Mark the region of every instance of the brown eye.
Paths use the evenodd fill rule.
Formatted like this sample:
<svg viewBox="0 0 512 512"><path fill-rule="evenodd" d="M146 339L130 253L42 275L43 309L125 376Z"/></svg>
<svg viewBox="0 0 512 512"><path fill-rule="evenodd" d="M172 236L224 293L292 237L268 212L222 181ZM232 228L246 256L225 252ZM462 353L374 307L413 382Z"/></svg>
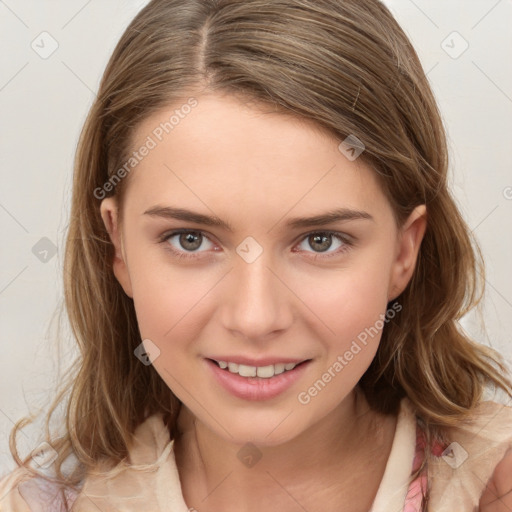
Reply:
<svg viewBox="0 0 512 512"><path fill-rule="evenodd" d="M179 242L182 248L190 251L194 251L200 247L202 242L203 236L199 233L189 232L187 233L183 233L179 235Z"/></svg>
<svg viewBox="0 0 512 512"><path fill-rule="evenodd" d="M311 247L316 250L323 252L327 250L331 247L332 243L332 235L328 234L329 235L323 234L313 234L308 237L308 242Z"/></svg>
<svg viewBox="0 0 512 512"><path fill-rule="evenodd" d="M342 233L332 232L315 232L305 235L298 247L300 251L301 251L322 257L322 253L325 253L325 257L336 256L350 249L353 244L351 237Z"/></svg>
<svg viewBox="0 0 512 512"><path fill-rule="evenodd" d="M168 249L175 255L178 257L189 257L191 258L203 256L213 248L215 247L208 237L199 231L181 229L165 235L165 236L160 240L168 245Z"/></svg>

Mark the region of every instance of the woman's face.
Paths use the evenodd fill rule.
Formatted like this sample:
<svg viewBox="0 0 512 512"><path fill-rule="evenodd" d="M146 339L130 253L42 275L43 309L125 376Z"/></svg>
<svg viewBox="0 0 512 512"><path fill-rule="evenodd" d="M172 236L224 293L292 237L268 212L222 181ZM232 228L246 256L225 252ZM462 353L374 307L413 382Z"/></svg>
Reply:
<svg viewBox="0 0 512 512"><path fill-rule="evenodd" d="M158 374L198 420L220 436L234 442L270 445L288 441L341 408L376 354L389 301L399 295L411 277L425 222L423 206L413 212L401 231L397 229L390 206L371 170L352 152L337 148L340 142L309 124L281 114L265 113L230 96L203 95L191 109L177 105L151 116L137 129L134 147L139 161L128 177L121 226L118 221L115 199L104 199L101 212L117 250L113 270L128 296L133 298L142 339ZM395 305L387 317L400 316L401 305Z"/></svg>

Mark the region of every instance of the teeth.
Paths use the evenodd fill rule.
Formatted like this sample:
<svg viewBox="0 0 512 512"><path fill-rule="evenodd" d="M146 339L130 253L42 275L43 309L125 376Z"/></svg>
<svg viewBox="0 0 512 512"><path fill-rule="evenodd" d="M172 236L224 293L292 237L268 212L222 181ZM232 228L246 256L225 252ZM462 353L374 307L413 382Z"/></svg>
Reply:
<svg viewBox="0 0 512 512"><path fill-rule="evenodd" d="M253 366L249 366L241 364L238 367L238 374L244 377L255 377L257 374L257 368Z"/></svg>
<svg viewBox="0 0 512 512"><path fill-rule="evenodd" d="M269 365L262 367L258 367L256 371L258 377L263 378L269 378L274 376L275 372L274 365Z"/></svg>
<svg viewBox="0 0 512 512"><path fill-rule="evenodd" d="M285 364L283 363L279 363L274 365L274 375L280 374L284 372L285 370Z"/></svg>
<svg viewBox="0 0 512 512"><path fill-rule="evenodd" d="M221 369L228 369L229 372L238 374L244 377L249 377L270 378L274 376L293 369L298 364L292 363L278 363L274 365L270 365L259 367L246 365L223 361L216 361Z"/></svg>

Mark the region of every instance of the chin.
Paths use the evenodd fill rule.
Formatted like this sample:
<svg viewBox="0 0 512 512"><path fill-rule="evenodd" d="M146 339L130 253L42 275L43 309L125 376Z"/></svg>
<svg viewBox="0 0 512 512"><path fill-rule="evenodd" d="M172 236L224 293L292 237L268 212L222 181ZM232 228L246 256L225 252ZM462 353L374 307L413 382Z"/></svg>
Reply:
<svg viewBox="0 0 512 512"><path fill-rule="evenodd" d="M273 411L255 411L248 408L244 410L240 405L234 412L221 415L215 415L216 422L209 418L202 418L209 429L229 443L243 445L249 442L260 447L268 447L281 445L297 437L307 429L308 425L298 422L298 414L300 410L283 407Z"/></svg>

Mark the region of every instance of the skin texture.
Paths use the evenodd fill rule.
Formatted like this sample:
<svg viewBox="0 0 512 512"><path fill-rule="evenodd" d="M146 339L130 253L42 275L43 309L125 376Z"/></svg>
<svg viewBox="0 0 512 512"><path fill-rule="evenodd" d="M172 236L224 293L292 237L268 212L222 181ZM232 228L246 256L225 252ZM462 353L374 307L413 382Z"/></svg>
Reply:
<svg viewBox="0 0 512 512"><path fill-rule="evenodd" d="M380 328L338 374L305 405L296 398L322 376L367 328L381 326L388 302L402 293L412 275L426 224L425 205L418 206L400 229L396 226L390 206L372 170L359 159L351 162L338 148L339 141L307 121L266 111L228 95L198 95L198 105L131 171L127 185L121 224L116 198L103 199L101 213L115 247L114 273L127 294L133 298L142 339L150 339L161 352L152 365L184 405L179 421L184 434L175 442L176 457L186 503L201 511L301 510L335 510L338 503L351 503L350 510L368 511L377 491L391 447L396 424L395 417L382 417L371 411L356 385L375 355L380 339ZM311 360L294 386L270 400L250 401L233 396L217 383L204 359L227 354L251 357L285 357ZM291 218L316 215L341 207L364 211L373 217L295 229L285 226ZM169 206L183 208L229 221L234 230L145 214L151 208ZM163 240L172 230L183 228L206 235L200 247L187 252L197 258L178 258L170 249L186 254L190 245L180 245L180 235ZM173 112L176 104L151 116L136 131L133 147L139 147L156 126ZM263 252L250 264L236 252L246 237L252 237ZM308 234L336 231L353 242L351 246L335 237L328 238L324 253ZM249 441L260 460L250 468L243 465L236 454Z"/></svg>

